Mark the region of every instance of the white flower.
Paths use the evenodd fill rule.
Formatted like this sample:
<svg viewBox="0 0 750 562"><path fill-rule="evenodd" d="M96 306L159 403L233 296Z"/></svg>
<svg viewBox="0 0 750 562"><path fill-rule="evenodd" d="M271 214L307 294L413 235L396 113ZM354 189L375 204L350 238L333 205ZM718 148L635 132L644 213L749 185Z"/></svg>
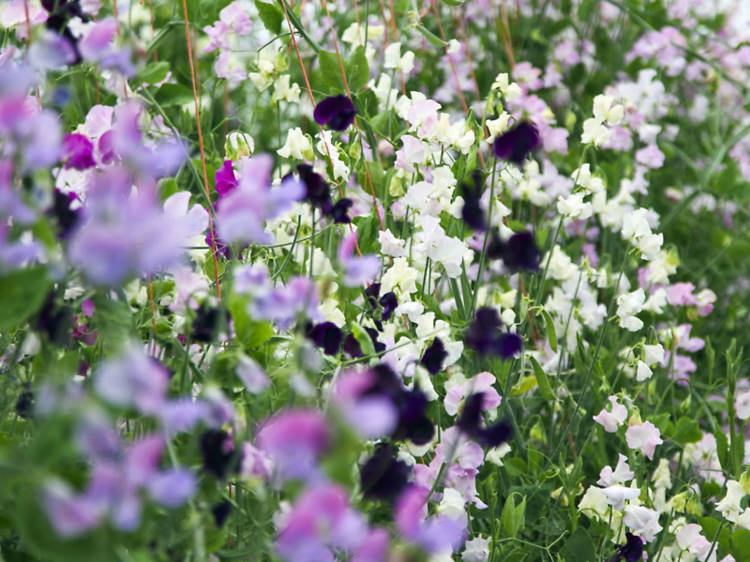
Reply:
<svg viewBox="0 0 750 562"><path fill-rule="evenodd" d="M650 366L661 362L664 358L664 349L661 344L653 344L655 345L643 344L643 350L644 354L643 359L646 364Z"/></svg>
<svg viewBox="0 0 750 562"><path fill-rule="evenodd" d="M739 419L746 420L750 417L750 391L746 391L735 396L735 407L736 415Z"/></svg>
<svg viewBox="0 0 750 562"><path fill-rule="evenodd" d="M406 255L405 245L405 241L397 238L391 233L390 228L379 232L379 237L378 239L381 246L382 253L393 257L402 257Z"/></svg>
<svg viewBox="0 0 750 562"><path fill-rule="evenodd" d="M646 380L652 376L652 371L646 363L638 359L636 370L636 379L638 382L642 382Z"/></svg>
<svg viewBox="0 0 750 562"><path fill-rule="evenodd" d="M300 160L312 160L314 156L311 141L304 133L303 135L300 126L289 130L286 141L283 147L277 150L277 153L284 158L292 158Z"/></svg>
<svg viewBox="0 0 750 562"><path fill-rule="evenodd" d="M624 107L620 104L616 104L615 99L611 96L601 94L595 97L593 101L593 112L594 118L601 122L606 122L609 126L614 126L620 123L624 116Z"/></svg>
<svg viewBox="0 0 750 562"><path fill-rule="evenodd" d="M600 480L596 483L602 486L612 486L619 483L625 483L634 477L634 472L630 470L626 456L618 453L618 462L614 471L613 471L609 465L603 468L600 473Z"/></svg>
<svg viewBox="0 0 750 562"><path fill-rule="evenodd" d="M618 296L617 301L618 306L617 313L619 320L619 325L624 328L630 331L638 331L643 327L643 323L636 315L643 310L646 299L644 289L640 288L635 291Z"/></svg>
<svg viewBox="0 0 750 562"><path fill-rule="evenodd" d="M478 536L465 543L465 549L461 556L462 562L485 562L488 560L490 551L489 545L490 541L489 537Z"/></svg>
<svg viewBox="0 0 750 562"><path fill-rule="evenodd" d="M581 140L585 144L593 144L596 146L600 146L607 143L611 136L611 132L605 125L595 118L587 118L583 124L583 131Z"/></svg>
<svg viewBox="0 0 750 562"><path fill-rule="evenodd" d="M278 77L274 85L274 92L272 98L273 101L279 101L283 100L292 103L299 103L301 91L299 85L295 83L290 85L290 74L285 74Z"/></svg>
<svg viewBox="0 0 750 562"><path fill-rule="evenodd" d="M640 495L640 491L638 488L634 488L618 485L611 485L601 490L606 499L608 504L612 505L615 510L623 510L625 500L631 500L636 498Z"/></svg>
<svg viewBox="0 0 750 562"><path fill-rule="evenodd" d="M419 273L416 269L409 267L406 258L401 257L394 259L393 263L386 271L381 280L381 293L391 292L394 288L398 287L402 294L409 295L417 291L416 282L419 277Z"/></svg>
<svg viewBox="0 0 750 562"><path fill-rule="evenodd" d="M557 207L558 212L565 217L566 221L579 220L584 220L592 216L593 210L591 203L587 202L584 202L584 194L579 192L580 193L574 193L565 198L561 198L558 200Z"/></svg>
<svg viewBox="0 0 750 562"><path fill-rule="evenodd" d="M662 529L658 521L660 513L642 506L628 505L625 509L625 514L623 518L623 523L628 527L645 542L651 542Z"/></svg>
<svg viewBox="0 0 750 562"><path fill-rule="evenodd" d="M716 509L728 520L732 522L736 522L742 510L740 504L746 493L740 482L733 480L729 480L726 484L727 489L724 498L716 505Z"/></svg>
<svg viewBox="0 0 750 562"><path fill-rule="evenodd" d="M446 515L453 519L466 519L466 514L465 503L463 495L457 489L446 487L443 491L443 497L438 506L437 510L439 514Z"/></svg>

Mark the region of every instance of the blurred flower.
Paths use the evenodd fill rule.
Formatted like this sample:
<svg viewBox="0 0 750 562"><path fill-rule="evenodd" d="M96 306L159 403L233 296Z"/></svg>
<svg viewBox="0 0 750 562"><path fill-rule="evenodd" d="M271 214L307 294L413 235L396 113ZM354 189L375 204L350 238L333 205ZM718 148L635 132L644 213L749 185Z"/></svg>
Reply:
<svg viewBox="0 0 750 562"><path fill-rule="evenodd" d="M341 95L326 98L317 104L314 111L314 118L317 123L322 126L327 124L331 129L338 131L342 131L346 129L353 123L356 113L353 103L347 96Z"/></svg>

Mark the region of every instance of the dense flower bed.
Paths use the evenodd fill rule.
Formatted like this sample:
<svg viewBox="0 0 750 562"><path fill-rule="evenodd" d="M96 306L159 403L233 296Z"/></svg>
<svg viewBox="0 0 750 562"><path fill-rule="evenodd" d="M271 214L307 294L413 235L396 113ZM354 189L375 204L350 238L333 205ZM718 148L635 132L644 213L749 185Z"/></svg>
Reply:
<svg viewBox="0 0 750 562"><path fill-rule="evenodd" d="M0 560L86 560L485 561L750 560L750 385L744 360L750 293L750 4L744 0L139 0L6 0L0 17Z"/></svg>

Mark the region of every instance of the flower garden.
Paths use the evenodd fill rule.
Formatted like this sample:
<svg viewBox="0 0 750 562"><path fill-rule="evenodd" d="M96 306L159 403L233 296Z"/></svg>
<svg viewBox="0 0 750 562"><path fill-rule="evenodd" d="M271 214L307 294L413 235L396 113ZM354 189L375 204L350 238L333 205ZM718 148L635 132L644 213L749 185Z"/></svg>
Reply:
<svg viewBox="0 0 750 562"><path fill-rule="evenodd" d="M750 561L750 70L750 2L740 0L4 0L0 13L0 561L286 561L291 562Z"/></svg>

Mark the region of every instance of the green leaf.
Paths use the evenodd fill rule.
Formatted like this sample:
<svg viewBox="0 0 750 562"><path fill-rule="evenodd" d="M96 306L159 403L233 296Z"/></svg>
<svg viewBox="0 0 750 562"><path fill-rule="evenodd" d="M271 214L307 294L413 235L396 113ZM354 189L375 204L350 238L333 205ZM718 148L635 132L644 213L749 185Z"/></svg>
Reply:
<svg viewBox="0 0 750 562"><path fill-rule="evenodd" d="M369 65L366 56L364 46L358 46L347 63L346 66L346 73L350 92L355 92L363 88L367 83L369 79Z"/></svg>
<svg viewBox="0 0 750 562"><path fill-rule="evenodd" d="M586 562L596 560L596 553L594 549L594 542L589 535L585 528L579 527L564 544L560 552L563 559L567 562Z"/></svg>
<svg viewBox="0 0 750 562"><path fill-rule="evenodd" d="M429 43L438 48L444 48L447 44L441 39L425 27L420 24L416 24L416 28L425 38Z"/></svg>
<svg viewBox="0 0 750 562"><path fill-rule="evenodd" d="M318 54L320 71L323 81L329 86L340 92L344 92L344 87L341 75L341 69L338 58L336 54L328 51L321 50Z"/></svg>
<svg viewBox="0 0 750 562"><path fill-rule="evenodd" d="M672 437L673 440L682 444L698 442L702 437L702 433L698 421L696 420L685 417L681 417L677 422Z"/></svg>
<svg viewBox="0 0 750 562"><path fill-rule="evenodd" d="M45 267L34 267L15 271L0 277L0 324L0 331L9 332L14 330L38 311L41 307L47 295L48 289L50 283L47 277Z"/></svg>
<svg viewBox="0 0 750 562"><path fill-rule="evenodd" d="M520 530L524 525L525 521L525 516L526 498L517 492L512 492L505 502L502 514L502 525L503 529L508 536L513 538L517 537ZM516 495L521 498L520 503L516 504L515 499Z"/></svg>
<svg viewBox="0 0 750 562"><path fill-rule="evenodd" d="M365 356L371 356L375 354L374 344L369 334L365 331L363 327L356 323L352 323L352 334L360 345L362 352Z"/></svg>
<svg viewBox="0 0 750 562"><path fill-rule="evenodd" d="M535 358L528 356L528 358L531 362L540 391L543 397L547 400L554 400L554 395L549 380L546 374Z"/></svg>
<svg viewBox="0 0 750 562"><path fill-rule="evenodd" d="M105 344L117 346L125 342L134 331L132 314L128 305L124 301L110 299L103 293L97 295L92 299L95 305L94 320L95 326Z"/></svg>
<svg viewBox="0 0 750 562"><path fill-rule="evenodd" d="M750 530L744 529L737 529L730 535L730 552L737 562L750 562Z"/></svg>
<svg viewBox="0 0 750 562"><path fill-rule="evenodd" d="M155 93L154 98L160 106L182 105L193 101L193 93L191 89L181 84L170 84L169 83L161 86Z"/></svg>
<svg viewBox="0 0 750 562"><path fill-rule="evenodd" d="M552 319L550 315L546 310L541 310L544 317L547 334L548 339L550 347L553 352L557 352L558 345L557 344L557 337L554 325Z"/></svg>
<svg viewBox="0 0 750 562"><path fill-rule="evenodd" d="M258 11L259 16L267 30L277 35L281 32L281 28L284 16L280 8L276 5L259 0L255 0L255 4Z"/></svg>
<svg viewBox="0 0 750 562"><path fill-rule="evenodd" d="M164 61L160 61L156 62L151 62L136 75L135 79L135 83L143 83L153 85L161 82L165 79L170 68L169 62Z"/></svg>
<svg viewBox="0 0 750 562"><path fill-rule="evenodd" d="M247 311L246 303L243 299L236 295L231 295L228 300L228 307L231 315L236 336L236 341L240 342L244 350L248 351L254 348L259 347L269 341L274 334L273 329L269 322L252 320Z"/></svg>

